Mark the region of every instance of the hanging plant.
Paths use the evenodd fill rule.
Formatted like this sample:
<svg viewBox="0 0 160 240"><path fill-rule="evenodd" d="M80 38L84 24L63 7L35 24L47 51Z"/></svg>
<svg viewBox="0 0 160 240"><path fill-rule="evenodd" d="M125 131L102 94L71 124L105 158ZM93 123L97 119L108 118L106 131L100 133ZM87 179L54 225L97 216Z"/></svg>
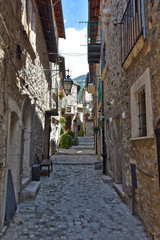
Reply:
<svg viewBox="0 0 160 240"><path fill-rule="evenodd" d="M59 96L61 100L62 99L65 97L65 93L63 89L61 88L59 92Z"/></svg>
<svg viewBox="0 0 160 240"><path fill-rule="evenodd" d="M95 126L94 128L93 126L93 130L96 134L98 132L99 128Z"/></svg>
<svg viewBox="0 0 160 240"><path fill-rule="evenodd" d="M67 111L65 110L67 109L63 108L61 110L62 115Z"/></svg>

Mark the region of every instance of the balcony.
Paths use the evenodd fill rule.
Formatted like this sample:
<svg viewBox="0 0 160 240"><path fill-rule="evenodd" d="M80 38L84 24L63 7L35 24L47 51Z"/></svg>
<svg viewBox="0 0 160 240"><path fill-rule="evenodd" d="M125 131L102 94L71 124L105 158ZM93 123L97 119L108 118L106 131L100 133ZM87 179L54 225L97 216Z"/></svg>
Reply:
<svg viewBox="0 0 160 240"><path fill-rule="evenodd" d="M101 46L100 29L100 22L98 21L89 21L88 24L88 63L98 63L100 62Z"/></svg>
<svg viewBox="0 0 160 240"><path fill-rule="evenodd" d="M143 31L144 18L143 9L144 11L144 6L142 5L143 1L139 0L129 0L121 22L122 24L122 66L130 54L132 50L142 35Z"/></svg>

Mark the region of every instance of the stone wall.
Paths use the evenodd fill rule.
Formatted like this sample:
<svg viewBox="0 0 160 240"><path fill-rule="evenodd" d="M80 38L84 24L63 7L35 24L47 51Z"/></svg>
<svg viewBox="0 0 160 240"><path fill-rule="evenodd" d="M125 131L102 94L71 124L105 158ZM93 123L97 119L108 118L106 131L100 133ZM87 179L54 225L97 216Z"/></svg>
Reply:
<svg viewBox="0 0 160 240"><path fill-rule="evenodd" d="M45 124L45 113L49 108L49 94L48 89L50 82L49 72L42 70L49 68L49 58L39 14L37 9L36 27L35 31L36 35L36 45L31 44L30 40L22 24L21 0L15 1L8 0L4 1L1 1L0 8L0 13L3 15L0 19L0 84L0 133L1 137L0 150L1 153L0 160L3 164L2 168L0 168L0 183L1 187L0 194L0 231L2 228L4 223L5 205L5 200L6 192L8 167L13 168L11 169L14 180L16 178L15 191L17 201L19 201L21 186L21 174L24 175L24 168L28 167L28 177L30 177L31 164L35 163L35 152L42 153L44 149L45 135L44 136ZM9 165L12 154L11 148L9 144L11 139L14 139L12 133L16 132L11 130L15 125L12 120L12 116L16 115L16 127L19 133L16 137L18 138L15 151L16 153L16 159L15 157L16 166ZM24 145L27 140L27 146L24 153ZM17 50L18 46L20 50L18 54ZM27 129L26 131L27 124L29 125ZM26 164L23 163L27 160Z"/></svg>
<svg viewBox="0 0 160 240"><path fill-rule="evenodd" d="M93 136L94 135L93 130L93 120L86 120L86 136Z"/></svg>
<svg viewBox="0 0 160 240"><path fill-rule="evenodd" d="M159 34L160 26L159 1L154 1L151 5L151 1L145 1L145 12L146 38L141 50L123 70L121 64L121 24L113 24L114 20L118 16L122 17L127 1L106 1L105 8L110 9L111 15L109 26L103 26L103 44L106 43L106 64L107 72L105 76L103 76L104 86L104 103L105 111L106 127L107 157L108 172L113 178L116 183L122 184L126 197L126 201L131 207L131 201L132 197L131 190L132 184L130 163L136 164L136 171L138 188L136 189L135 204L136 213L138 214L144 223L148 230L156 239L160 239L160 221L158 215L160 208L158 203L160 195L159 189L158 170L156 139L154 134L143 138L132 139L131 128L131 87L142 75L149 67L150 75L151 97L152 114L153 116L152 127L155 128L157 120L160 116L160 65L160 56L159 51L160 47Z"/></svg>

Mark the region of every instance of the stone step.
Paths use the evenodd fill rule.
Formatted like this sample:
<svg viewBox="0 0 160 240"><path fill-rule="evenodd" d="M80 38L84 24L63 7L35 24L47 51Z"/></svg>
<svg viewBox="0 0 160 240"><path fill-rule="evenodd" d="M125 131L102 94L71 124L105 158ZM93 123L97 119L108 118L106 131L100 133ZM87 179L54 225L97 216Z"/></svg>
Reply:
<svg viewBox="0 0 160 240"><path fill-rule="evenodd" d="M126 200L125 191L124 193L122 184L117 184L113 182L113 186L117 192L120 198L125 202Z"/></svg>
<svg viewBox="0 0 160 240"><path fill-rule="evenodd" d="M102 175L102 179L104 183L112 183L113 182L112 178L106 175Z"/></svg>
<svg viewBox="0 0 160 240"><path fill-rule="evenodd" d="M32 178L30 177L28 178L22 178L21 190L23 191L30 182L31 182Z"/></svg>
<svg viewBox="0 0 160 240"><path fill-rule="evenodd" d="M35 199L35 198L39 191L40 187L40 182L35 181L31 181L25 188L22 192L22 201L27 201Z"/></svg>

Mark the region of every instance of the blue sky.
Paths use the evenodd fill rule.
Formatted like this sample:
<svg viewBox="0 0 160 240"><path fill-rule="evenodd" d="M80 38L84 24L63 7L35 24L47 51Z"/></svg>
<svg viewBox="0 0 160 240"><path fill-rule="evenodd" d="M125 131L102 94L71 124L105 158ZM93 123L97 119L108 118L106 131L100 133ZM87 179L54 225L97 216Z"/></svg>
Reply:
<svg viewBox="0 0 160 240"><path fill-rule="evenodd" d="M60 39L59 42L59 50L61 55L65 57L65 63L66 69L69 69L70 71L71 78L75 78L81 75L87 74L88 70L87 55L87 46L85 43L85 46L81 46L83 41L87 43L86 38L86 29L87 31L86 25L80 27L78 22L87 21L88 19L88 0L62 0L63 14L65 26L66 39Z"/></svg>
<svg viewBox="0 0 160 240"><path fill-rule="evenodd" d="M72 27L78 30L79 28L79 21L87 21L88 17L88 0L62 0L63 13L64 17L65 25L66 28L70 28Z"/></svg>

